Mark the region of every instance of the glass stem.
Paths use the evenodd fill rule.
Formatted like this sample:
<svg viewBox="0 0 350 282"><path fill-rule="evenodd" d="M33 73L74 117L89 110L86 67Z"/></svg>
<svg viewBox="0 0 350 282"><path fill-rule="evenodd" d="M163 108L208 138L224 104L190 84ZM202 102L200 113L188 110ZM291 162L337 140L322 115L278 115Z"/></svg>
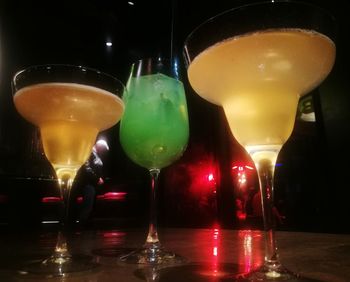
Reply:
<svg viewBox="0 0 350 282"><path fill-rule="evenodd" d="M150 248L159 248L160 246L160 242L158 237L157 226L157 197L158 183L158 179L160 171L160 169L150 169L151 183L150 204L149 225L149 229L145 245L145 247Z"/></svg>
<svg viewBox="0 0 350 282"><path fill-rule="evenodd" d="M273 188L275 166L277 157L280 150L281 146L273 146L262 149L264 150L255 150L251 148L247 150L254 162L256 167L259 180L264 227L265 241L265 258L264 265L267 275L273 277L278 277L282 266L279 260L275 236L276 218L274 202L274 186Z"/></svg>
<svg viewBox="0 0 350 282"><path fill-rule="evenodd" d="M60 195L63 200L63 212L60 223L61 225L60 231L58 233L57 244L56 242L55 250L53 256L55 258L67 259L71 256L68 249L67 241L66 236L69 224L69 209L70 195L74 177L73 179L70 175L64 175L59 178L59 183Z"/></svg>

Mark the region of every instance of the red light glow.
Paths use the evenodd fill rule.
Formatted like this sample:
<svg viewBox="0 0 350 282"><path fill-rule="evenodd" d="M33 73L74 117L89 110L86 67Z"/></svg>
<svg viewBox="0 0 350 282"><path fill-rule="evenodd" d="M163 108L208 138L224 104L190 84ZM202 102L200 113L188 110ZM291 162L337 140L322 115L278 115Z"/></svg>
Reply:
<svg viewBox="0 0 350 282"><path fill-rule="evenodd" d="M102 195L98 195L97 198L98 200L111 201L124 201L126 198L127 192L108 192Z"/></svg>
<svg viewBox="0 0 350 282"><path fill-rule="evenodd" d="M176 211L181 208L181 214L188 214L185 220L189 222L197 222L195 218L198 216L204 222L211 222L215 220L217 211L217 203L216 192L220 184L220 172L218 164L212 153L207 152L205 147L200 144L196 144L192 147L190 159L188 156L180 162L175 165L177 169L165 170L164 173L163 178L167 187L165 194L168 197L174 198L170 205L166 207L170 214L176 220L180 220L180 213ZM177 204L177 200L181 200L181 205Z"/></svg>
<svg viewBox="0 0 350 282"><path fill-rule="evenodd" d="M232 165L232 170L234 170L238 169L238 171L244 171L246 169L250 170L254 170L254 167L249 165L234 165L233 167Z"/></svg>
<svg viewBox="0 0 350 282"><path fill-rule="evenodd" d="M127 192L106 192L105 194L99 195L96 198L101 201L125 201L126 199ZM77 203L80 204L83 202L83 198L82 196L78 196L76 200Z"/></svg>
<svg viewBox="0 0 350 282"><path fill-rule="evenodd" d="M43 197L41 200L42 203L55 203L60 202L63 200L59 197Z"/></svg>
<svg viewBox="0 0 350 282"><path fill-rule="evenodd" d="M248 184L248 180L252 179L251 176L251 171L254 170L254 167L250 165L242 164L232 165L232 171L234 178L235 176L235 181L237 181L238 187L240 189L245 189Z"/></svg>
<svg viewBox="0 0 350 282"><path fill-rule="evenodd" d="M214 165L202 163L202 164L195 166L189 166L188 168L188 172L191 179L190 189L192 193L197 195L216 192L217 181L217 177L215 173L216 170Z"/></svg>
<svg viewBox="0 0 350 282"><path fill-rule="evenodd" d="M213 256L217 257L218 255L218 249L215 245L213 248Z"/></svg>

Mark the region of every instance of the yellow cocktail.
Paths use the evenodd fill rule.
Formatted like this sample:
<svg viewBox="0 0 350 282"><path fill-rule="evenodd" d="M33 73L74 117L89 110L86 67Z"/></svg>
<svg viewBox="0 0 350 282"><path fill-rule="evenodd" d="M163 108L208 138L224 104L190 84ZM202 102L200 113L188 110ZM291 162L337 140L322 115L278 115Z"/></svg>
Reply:
<svg viewBox="0 0 350 282"><path fill-rule="evenodd" d="M80 167L88 158L90 154L98 133L103 130L108 129L118 122L121 117L124 108L122 100L118 97L107 91L94 87L80 84L70 83L42 83L23 88L16 92L14 96L14 101L16 108L21 115L26 119L39 127L43 144L45 155L53 166L59 179L65 174L70 174L70 178L74 178L76 172Z"/></svg>
<svg viewBox="0 0 350 282"><path fill-rule="evenodd" d="M237 141L249 151L251 146L281 145L285 143L293 130L299 97L307 93L318 85L329 73L333 65L335 57L335 45L330 39L323 35L313 31L297 29L274 29L231 38L221 42L209 48L200 54L193 60L188 69L188 75L191 85L198 94L204 98L223 107L231 130Z"/></svg>

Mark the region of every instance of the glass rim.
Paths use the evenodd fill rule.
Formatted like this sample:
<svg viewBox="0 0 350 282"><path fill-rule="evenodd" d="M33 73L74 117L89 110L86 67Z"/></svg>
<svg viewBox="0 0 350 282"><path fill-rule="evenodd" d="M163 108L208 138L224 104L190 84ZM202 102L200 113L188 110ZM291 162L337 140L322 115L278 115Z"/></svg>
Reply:
<svg viewBox="0 0 350 282"><path fill-rule="evenodd" d="M145 74L149 74L153 71L157 71L154 73L162 73L168 75L177 80L181 81L179 71L179 65L177 61L176 57L164 56L151 56L142 58L132 61L130 65L131 69L129 78L139 76L143 73ZM148 70L145 72L142 70Z"/></svg>
<svg viewBox="0 0 350 282"><path fill-rule="evenodd" d="M163 62L170 66L174 63L176 59L169 56L150 56L148 57L144 57L131 61L131 65L135 65L140 63L143 62L152 62L157 63L157 62L161 63Z"/></svg>
<svg viewBox="0 0 350 282"><path fill-rule="evenodd" d="M92 67L88 67L83 65L65 64L39 64L37 65L31 65L21 69L15 72L12 77L12 84L16 89L16 84L17 84L16 80L22 75L34 70L44 71L46 70L50 70L51 67L55 72L55 69L61 71L65 69L69 69L83 73L88 73L96 75L96 77L101 76L99 77L104 77L120 85L123 91L126 88L123 82L121 81L117 78L110 74ZM91 85L87 82L90 80L86 80L86 85ZM44 82L50 83L50 79ZM52 80L52 82L56 82L58 81ZM26 86L23 86L18 89L20 89Z"/></svg>
<svg viewBox="0 0 350 282"><path fill-rule="evenodd" d="M135 62L147 60L160 60L171 61L171 57L169 56L157 55L159 56L148 56L142 57L138 59L133 60L133 62Z"/></svg>
<svg viewBox="0 0 350 282"><path fill-rule="evenodd" d="M218 18L225 16L227 14L235 12L246 8L253 7L273 5L286 4L297 5L307 7L314 8L326 15L328 15L336 24L336 17L330 12L326 9L320 6L315 4L302 1L288 0L271 0L269 1L259 1L251 3L244 4L239 6L227 9L208 18L202 22L192 29L192 30L186 37L184 43L184 49L185 49L194 34L204 26ZM257 28L256 31L258 30Z"/></svg>

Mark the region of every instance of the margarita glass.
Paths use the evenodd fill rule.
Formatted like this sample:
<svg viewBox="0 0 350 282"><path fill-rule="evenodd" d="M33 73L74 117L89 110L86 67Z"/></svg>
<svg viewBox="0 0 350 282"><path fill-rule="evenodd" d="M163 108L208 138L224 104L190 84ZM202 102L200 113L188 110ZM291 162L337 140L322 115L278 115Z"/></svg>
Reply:
<svg viewBox="0 0 350 282"><path fill-rule="evenodd" d="M72 254L69 250L66 238L67 228L69 218L68 214L71 188L77 172L90 155L98 133L115 125L120 119L124 110L124 104L121 98L124 88L123 84L113 77L99 71L85 67L68 65L41 65L29 67L15 74L13 81L13 97L15 106L20 115L40 129L41 138L45 155L55 170L64 206L64 212L61 221L62 228L59 232L56 246L53 255L38 263L28 265L20 272L25 274L30 273L52 276L64 276L70 273L87 270L97 266L93 259L89 256Z"/></svg>
<svg viewBox="0 0 350 282"><path fill-rule="evenodd" d="M274 1L252 4L227 11L208 20L193 31L187 38L184 45L184 54L188 64L188 75L189 81L195 92L208 101L223 107L229 126L234 137L248 152L255 164L258 173L262 202L265 236L265 262L262 268L248 275L248 279L260 281L294 279L294 274L285 269L280 263L276 246L275 231L273 176L277 157L283 145L291 135L294 126L299 98L319 86L331 71L335 58L334 28L335 24L333 17L320 8L308 4L286 1Z"/></svg>

